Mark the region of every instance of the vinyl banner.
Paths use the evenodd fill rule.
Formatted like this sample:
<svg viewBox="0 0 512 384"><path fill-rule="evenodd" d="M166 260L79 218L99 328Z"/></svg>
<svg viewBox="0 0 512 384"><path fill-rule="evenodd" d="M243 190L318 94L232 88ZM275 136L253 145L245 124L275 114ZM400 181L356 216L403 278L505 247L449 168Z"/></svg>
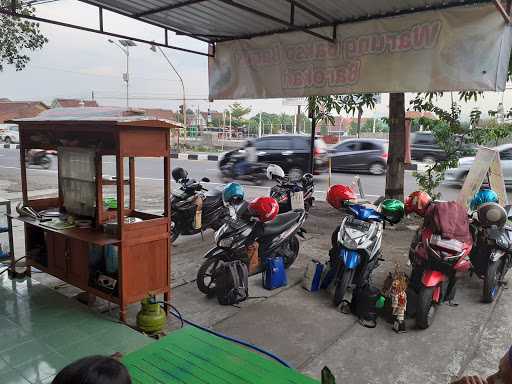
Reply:
<svg viewBox="0 0 512 384"><path fill-rule="evenodd" d="M209 96L214 99L225 99L291 97L353 93L441 91L454 90L482 90L495 91L504 90L510 52L510 28L493 4L464 6L342 25L337 27L337 42L332 43L301 32L295 32L220 43L216 44L215 57L209 59ZM314 30L328 36L332 35L332 28Z"/></svg>

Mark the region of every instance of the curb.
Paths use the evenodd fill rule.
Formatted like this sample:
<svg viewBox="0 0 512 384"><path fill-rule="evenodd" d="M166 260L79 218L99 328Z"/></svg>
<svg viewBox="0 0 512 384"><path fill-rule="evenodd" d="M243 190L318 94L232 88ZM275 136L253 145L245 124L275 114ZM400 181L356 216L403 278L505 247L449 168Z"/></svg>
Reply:
<svg viewBox="0 0 512 384"><path fill-rule="evenodd" d="M20 148L20 145L18 144L2 144L2 147L0 148L7 149L16 150Z"/></svg>
<svg viewBox="0 0 512 384"><path fill-rule="evenodd" d="M171 153L170 156L171 158L185 160L199 160L214 161L218 161L220 157L219 155L201 154L197 154L175 153Z"/></svg>

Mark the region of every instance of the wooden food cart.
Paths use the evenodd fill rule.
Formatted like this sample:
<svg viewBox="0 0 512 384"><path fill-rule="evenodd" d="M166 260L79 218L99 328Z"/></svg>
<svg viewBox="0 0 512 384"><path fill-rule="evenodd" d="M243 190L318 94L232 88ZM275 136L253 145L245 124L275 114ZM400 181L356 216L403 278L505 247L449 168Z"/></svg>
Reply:
<svg viewBox="0 0 512 384"><path fill-rule="evenodd" d="M32 266L56 277L89 293L119 305L121 321L125 321L127 305L137 302L149 294L163 294L166 302L170 298L170 244L169 240L170 222L170 129L175 126L168 122L137 117L72 118L66 119L61 118L41 118L18 120L20 136L20 155L23 203L42 215L36 218L29 215L22 215L15 217L24 222L28 275ZM146 213L136 210L135 181L135 157L163 157L164 182L163 189L164 215ZM28 200L25 152L32 149L56 150L58 154L58 197ZM102 168L103 156L115 156L116 177L105 178ZM116 199L107 206L104 200L104 186L114 186ZM126 174L124 161L128 158L128 174ZM125 197L126 186L130 190Z"/></svg>

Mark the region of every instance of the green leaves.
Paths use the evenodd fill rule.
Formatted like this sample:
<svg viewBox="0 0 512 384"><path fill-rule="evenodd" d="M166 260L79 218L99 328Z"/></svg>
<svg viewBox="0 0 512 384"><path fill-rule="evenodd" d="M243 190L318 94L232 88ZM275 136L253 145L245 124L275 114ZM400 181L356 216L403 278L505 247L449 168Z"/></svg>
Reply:
<svg viewBox="0 0 512 384"><path fill-rule="evenodd" d="M340 114L342 111L348 114L356 115L354 114L362 115L364 108L373 109L376 104L376 98L375 94L367 93L365 94L360 93L356 94L321 96L312 96L308 97L308 110L313 113L318 121L327 121L334 125L334 117L332 113Z"/></svg>
<svg viewBox="0 0 512 384"><path fill-rule="evenodd" d="M233 127L240 127L244 125L246 121L242 118L246 115L251 112L251 108L247 107L245 107L241 104L237 102L236 102L229 106L229 108L231 112L231 123Z"/></svg>
<svg viewBox="0 0 512 384"><path fill-rule="evenodd" d="M418 122L432 132L436 142L441 148L445 155L445 160L439 160L432 164L428 165L427 169L423 172L414 172L419 187L433 197L438 199L439 195L436 191L444 179L444 176L447 169L457 167L459 158L464 155L465 147L470 140L468 140L468 132L465 126L461 122L461 108L457 102L452 102L449 109L443 109L434 103L444 94L441 92L418 94L410 103L414 110L422 112L426 111L434 113L437 117L437 120L421 117ZM478 93L473 92L459 93L459 100L469 101L473 97L478 98ZM472 110L471 117L472 124L476 124L479 121L481 112L478 110Z"/></svg>
<svg viewBox="0 0 512 384"><path fill-rule="evenodd" d="M42 35L39 29L39 24L37 23L22 19L10 17L6 15L0 14L0 73L6 65L13 65L17 71L23 70L30 60L28 51L34 51L43 47L49 41L46 37ZM16 10L19 14L30 15L34 15L34 8L18 0ZM8 0L0 0L0 7L5 8L10 8L12 3Z"/></svg>

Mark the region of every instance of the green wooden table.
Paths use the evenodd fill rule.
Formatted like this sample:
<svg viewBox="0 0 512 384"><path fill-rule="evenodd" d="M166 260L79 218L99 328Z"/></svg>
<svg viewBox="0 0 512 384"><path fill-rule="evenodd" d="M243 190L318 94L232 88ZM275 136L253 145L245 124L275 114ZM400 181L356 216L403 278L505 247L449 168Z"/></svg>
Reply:
<svg viewBox="0 0 512 384"><path fill-rule="evenodd" d="M155 383L210 384L236 384L241 383L264 384L319 384L314 380L246 348L192 327L185 327L158 341L125 356L123 362L130 372L133 383L151 384Z"/></svg>

